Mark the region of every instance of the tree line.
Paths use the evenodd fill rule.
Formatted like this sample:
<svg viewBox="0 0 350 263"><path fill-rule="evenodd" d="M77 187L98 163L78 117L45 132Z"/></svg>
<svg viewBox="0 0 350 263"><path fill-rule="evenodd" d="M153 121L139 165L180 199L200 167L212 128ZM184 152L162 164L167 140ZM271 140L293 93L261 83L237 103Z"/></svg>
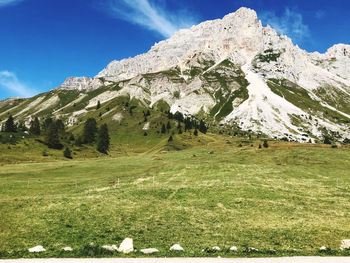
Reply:
<svg viewBox="0 0 350 263"><path fill-rule="evenodd" d="M15 133L20 131L27 132L34 136L43 136L44 140L37 140L44 143L50 148L55 149L61 149L65 146L61 142L62 138L66 138L69 137L69 141L75 141L75 146L81 146L84 144L92 144L96 143L96 148L100 153L108 154L110 143L109 133L107 124L102 124L98 129L96 120L92 118L87 119L84 125L83 134L76 139L72 133L67 133L65 125L63 121L59 119L53 119L49 117L40 122L39 118L35 117L29 124L29 128L28 130L24 123L16 123L12 115L11 114L2 127L2 131L5 132ZM64 157L71 158L71 152L68 146L64 152Z"/></svg>

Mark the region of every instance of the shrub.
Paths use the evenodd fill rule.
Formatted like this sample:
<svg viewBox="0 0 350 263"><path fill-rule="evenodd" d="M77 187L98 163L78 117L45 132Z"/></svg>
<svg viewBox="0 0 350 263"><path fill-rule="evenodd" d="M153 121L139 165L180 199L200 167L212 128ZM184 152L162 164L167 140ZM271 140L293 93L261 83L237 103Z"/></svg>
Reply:
<svg viewBox="0 0 350 263"><path fill-rule="evenodd" d="M267 140L264 140L263 145L264 148L268 148L269 146Z"/></svg>
<svg viewBox="0 0 350 263"><path fill-rule="evenodd" d="M331 141L329 137L327 136L325 136L324 139L324 144L331 144Z"/></svg>
<svg viewBox="0 0 350 263"><path fill-rule="evenodd" d="M67 146L63 153L64 157L71 159L72 159L71 152L71 151Z"/></svg>

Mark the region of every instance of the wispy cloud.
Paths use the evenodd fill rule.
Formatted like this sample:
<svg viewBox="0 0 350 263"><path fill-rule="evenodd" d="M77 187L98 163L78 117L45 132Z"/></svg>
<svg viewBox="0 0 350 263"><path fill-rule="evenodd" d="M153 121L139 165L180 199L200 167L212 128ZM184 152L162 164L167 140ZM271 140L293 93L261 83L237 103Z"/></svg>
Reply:
<svg viewBox="0 0 350 263"><path fill-rule="evenodd" d="M260 17L263 23L269 25L276 30L279 34L283 34L289 36L294 42L298 43L303 41L311 36L310 31L308 25L304 24L302 14L288 8L286 8L283 14L279 17L275 12L267 11L261 13Z"/></svg>
<svg viewBox="0 0 350 263"><path fill-rule="evenodd" d="M0 7L6 6L7 5L16 4L22 1L23 0L0 0Z"/></svg>
<svg viewBox="0 0 350 263"><path fill-rule="evenodd" d="M145 27L146 29L154 31L165 37L170 37L178 30L182 28L187 28L195 24L194 16L184 9L176 11L168 11L165 6L165 1L157 2L157 3L151 0L109 0L107 11L116 18L125 20L125 21Z"/></svg>
<svg viewBox="0 0 350 263"><path fill-rule="evenodd" d="M0 90L5 89L17 96L25 97L29 97L35 95L36 93L35 91L27 87L27 85L21 82L17 77L15 73L7 71L0 71Z"/></svg>

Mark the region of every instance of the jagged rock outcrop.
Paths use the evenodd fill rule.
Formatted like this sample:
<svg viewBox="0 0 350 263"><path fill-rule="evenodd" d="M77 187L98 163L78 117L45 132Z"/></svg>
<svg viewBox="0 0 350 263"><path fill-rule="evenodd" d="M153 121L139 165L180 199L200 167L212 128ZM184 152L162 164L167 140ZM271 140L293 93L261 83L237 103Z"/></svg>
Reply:
<svg viewBox="0 0 350 263"><path fill-rule="evenodd" d="M80 90L78 91L85 90L96 89L101 87L103 86L103 82L100 79L96 78L90 79L92 78L86 77L68 77L65 82L60 86L56 89L75 90Z"/></svg>

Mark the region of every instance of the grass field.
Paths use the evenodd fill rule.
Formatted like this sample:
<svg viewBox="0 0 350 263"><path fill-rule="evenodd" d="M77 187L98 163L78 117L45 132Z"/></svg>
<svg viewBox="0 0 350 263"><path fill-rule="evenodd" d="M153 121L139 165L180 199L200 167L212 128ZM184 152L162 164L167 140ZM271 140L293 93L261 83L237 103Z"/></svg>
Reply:
<svg viewBox="0 0 350 263"><path fill-rule="evenodd" d="M133 238L136 249L155 247L161 251L155 256L219 256L318 255L321 245L330 248L325 254L350 255L350 251L339 252L340 240L350 238L350 148L333 149L325 146L278 142L270 142L270 148L258 150L257 143L237 147L234 141L231 145L223 138L200 134L199 139L204 143L185 150L160 153L153 151L143 154L113 158L32 163L8 164L0 166L0 257L51 257L126 256L122 254L105 251L100 246L107 244L119 244L126 237ZM42 244L48 251L37 255L29 254L26 249ZM179 242L184 248L185 252L170 252L168 247ZM222 248L222 252L210 253L201 251L217 245ZM62 252L64 246L72 246L74 252ZM235 253L227 251L233 244L240 250ZM248 252L249 247L255 247L260 252ZM137 252L127 256L144 256Z"/></svg>

